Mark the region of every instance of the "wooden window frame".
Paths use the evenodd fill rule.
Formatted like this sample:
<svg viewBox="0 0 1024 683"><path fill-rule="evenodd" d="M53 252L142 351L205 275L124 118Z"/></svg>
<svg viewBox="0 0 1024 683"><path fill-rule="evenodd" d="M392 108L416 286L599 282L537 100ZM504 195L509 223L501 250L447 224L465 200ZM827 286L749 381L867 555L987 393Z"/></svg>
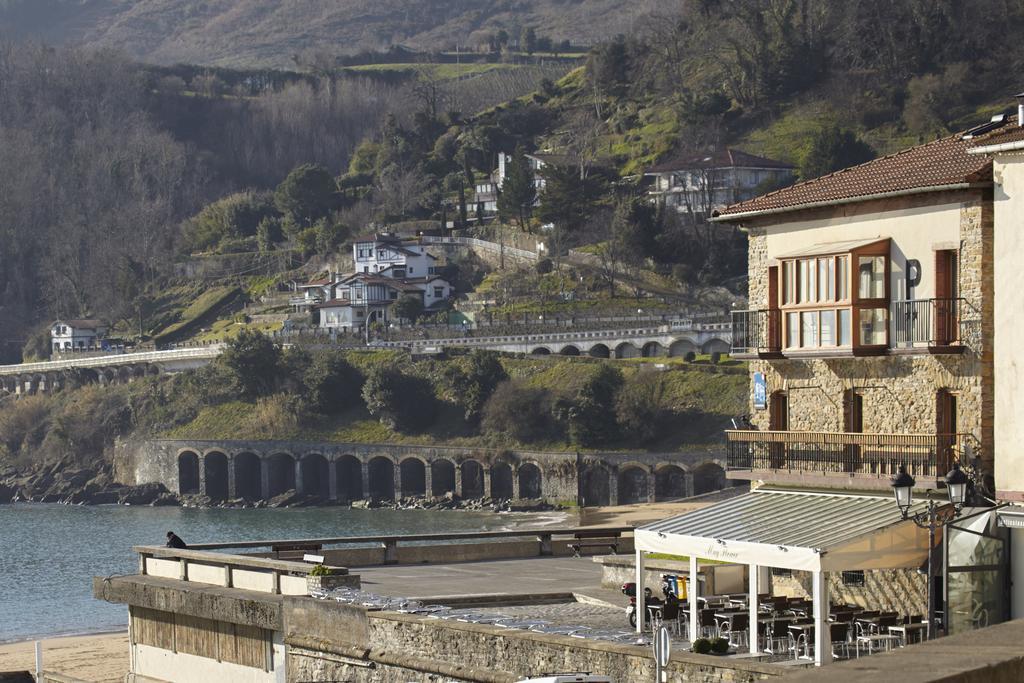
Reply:
<svg viewBox="0 0 1024 683"><path fill-rule="evenodd" d="M842 351L867 354L883 351L890 346L891 261L891 239L881 239L876 242L847 251L825 252L818 254L779 259L776 272L781 322L781 346L788 353ZM861 298L858 281L859 261L861 257L883 257L883 298ZM885 318L885 339L883 344L860 344L861 311L883 309ZM832 333L833 344L825 346L820 345L821 327L821 312L835 311ZM806 268L810 280L810 270L814 270L813 284L815 288L812 300L802 301L801 261L809 262ZM806 345L803 336L803 313L817 313L818 320L814 328L817 337L812 345ZM832 267L825 266L826 275L833 274L831 291L825 291L832 299L821 300L821 285L818 281L822 261L832 261ZM849 345L840 345L844 332L840 326L842 311L849 311ZM797 338L794 342L790 337L787 314L798 313ZM840 267L840 259L845 259L845 269ZM845 298L839 297L845 284Z"/></svg>

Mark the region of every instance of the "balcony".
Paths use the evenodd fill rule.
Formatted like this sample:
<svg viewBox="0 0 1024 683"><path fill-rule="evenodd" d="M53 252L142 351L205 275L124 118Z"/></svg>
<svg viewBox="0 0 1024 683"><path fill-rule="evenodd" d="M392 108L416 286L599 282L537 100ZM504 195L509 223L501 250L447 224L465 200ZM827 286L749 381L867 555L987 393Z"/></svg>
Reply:
<svg viewBox="0 0 1024 683"><path fill-rule="evenodd" d="M736 311L732 312L732 344L731 355L765 358L781 358L781 311L777 309L770 310L756 310Z"/></svg>
<svg viewBox="0 0 1024 683"><path fill-rule="evenodd" d="M892 349L925 348L936 353L953 353L962 352L962 312L964 308L964 299L952 298L893 301L890 308L890 318L892 330Z"/></svg>
<svg viewBox="0 0 1024 683"><path fill-rule="evenodd" d="M892 301L887 309L888 321L882 325L888 328L888 343L881 345L862 345L855 343L860 336L850 329L848 341L830 330L829 338L847 345L810 345L798 346L799 342L788 343L787 338L794 335L793 331L783 332L783 317L791 309L770 309L735 311L732 315L732 355L739 358L777 359L785 357L871 355L891 353L922 352L938 354L962 353L965 302L957 297ZM861 320L865 319L862 311Z"/></svg>
<svg viewBox="0 0 1024 683"><path fill-rule="evenodd" d="M887 488L901 465L905 465L921 488L937 488L951 467L957 453L963 453L967 434L880 434L774 431L726 431L728 478L867 488Z"/></svg>

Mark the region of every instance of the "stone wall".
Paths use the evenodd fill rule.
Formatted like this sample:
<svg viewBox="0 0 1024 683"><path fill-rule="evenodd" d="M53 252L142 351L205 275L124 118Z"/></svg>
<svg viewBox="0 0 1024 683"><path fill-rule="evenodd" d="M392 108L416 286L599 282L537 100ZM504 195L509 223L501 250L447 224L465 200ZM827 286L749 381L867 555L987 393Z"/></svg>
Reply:
<svg viewBox="0 0 1024 683"><path fill-rule="evenodd" d="M864 571L864 586L849 585L843 582L842 573L833 571L827 574L831 602L839 604L855 604L870 610L895 611L903 615L927 615L926 578L915 570L902 569L898 570L880 570ZM811 599L812 577L811 572L793 571L791 576L772 576L773 594Z"/></svg>
<svg viewBox="0 0 1024 683"><path fill-rule="evenodd" d="M612 644L554 635L504 629L484 625L453 622L392 613L368 613L370 649L365 656L375 664L367 668L367 662L354 656L358 652L351 641L314 643L289 634L288 681L343 680L356 682L452 680L463 681L509 682L554 671L588 671L605 674L617 681L653 680L654 664L648 647ZM673 654L667 669L667 680L672 683L703 683L748 682L776 677L786 671L780 667L677 652Z"/></svg>

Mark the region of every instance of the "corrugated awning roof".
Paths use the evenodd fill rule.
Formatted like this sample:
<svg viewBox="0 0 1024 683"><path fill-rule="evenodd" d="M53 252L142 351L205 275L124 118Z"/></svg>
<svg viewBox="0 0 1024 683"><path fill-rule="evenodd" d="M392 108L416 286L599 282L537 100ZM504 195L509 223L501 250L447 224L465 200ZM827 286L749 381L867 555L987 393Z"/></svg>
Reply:
<svg viewBox="0 0 1024 683"><path fill-rule="evenodd" d="M919 566L927 551L927 534L910 522L903 520L892 496L838 494L769 490L761 489L706 508L639 527L635 532L636 546L639 550L739 563L811 571L882 569ZM917 501L910 514L926 509L926 501Z"/></svg>
<svg viewBox="0 0 1024 683"><path fill-rule="evenodd" d="M777 256L776 259L783 259L830 254L836 254L848 252L856 249L883 241L887 240L890 238L877 237L875 238L860 240L852 240L817 244L798 250Z"/></svg>

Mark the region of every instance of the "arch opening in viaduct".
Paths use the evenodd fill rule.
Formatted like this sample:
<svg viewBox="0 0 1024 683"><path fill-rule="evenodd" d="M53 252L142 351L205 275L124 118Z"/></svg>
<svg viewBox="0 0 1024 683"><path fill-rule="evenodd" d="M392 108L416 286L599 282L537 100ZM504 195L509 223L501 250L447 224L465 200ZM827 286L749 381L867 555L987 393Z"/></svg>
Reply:
<svg viewBox="0 0 1024 683"><path fill-rule="evenodd" d="M369 496L375 500L394 500L395 496L394 477L394 463L386 457L378 456L369 461Z"/></svg>
<svg viewBox="0 0 1024 683"><path fill-rule="evenodd" d="M247 452L235 454L233 464L235 475L236 497L251 501L258 500L262 497L261 482L261 461L255 454Z"/></svg>
<svg viewBox="0 0 1024 683"><path fill-rule="evenodd" d="M648 476L646 471L639 467L631 466L620 470L618 477L618 501L619 505L626 504L646 503L648 499Z"/></svg>
<svg viewBox="0 0 1024 683"><path fill-rule="evenodd" d="M669 347L669 351L668 355L671 357L684 357L691 352L696 353L698 349L690 340L679 340L672 343Z"/></svg>
<svg viewBox="0 0 1024 683"><path fill-rule="evenodd" d="M464 461L460 464L460 468L462 483L462 497L471 499L474 498L482 498L484 495L484 485L483 468L479 462L475 460L470 459Z"/></svg>
<svg viewBox="0 0 1024 683"><path fill-rule="evenodd" d="M514 497L513 488L512 469L507 463L496 463L491 468L491 497L497 499L510 499Z"/></svg>
<svg viewBox="0 0 1024 683"><path fill-rule="evenodd" d="M295 462L293 457L286 453L278 453L269 457L265 463L268 473L268 497L273 497L294 489L296 484L295 477Z"/></svg>
<svg viewBox="0 0 1024 683"><path fill-rule="evenodd" d="M579 348L574 345L565 345L559 352L560 355L565 356L580 356L580 352Z"/></svg>
<svg viewBox="0 0 1024 683"><path fill-rule="evenodd" d="M686 497L686 475L683 469L674 465L665 465L656 470L655 477L655 501L663 501Z"/></svg>
<svg viewBox="0 0 1024 683"><path fill-rule="evenodd" d="M426 496L426 471L424 462L417 458L407 458L400 463L400 472L402 497L418 496Z"/></svg>
<svg viewBox="0 0 1024 683"><path fill-rule="evenodd" d="M665 356L664 348L658 341L652 341L643 345L642 350L642 356L646 358Z"/></svg>
<svg viewBox="0 0 1024 683"><path fill-rule="evenodd" d="M363 499L362 465L357 457L350 455L344 455L336 460L336 487L339 498L348 502Z"/></svg>
<svg viewBox="0 0 1024 683"><path fill-rule="evenodd" d="M519 488L519 497L523 499L540 499L542 496L542 473L539 467L533 463L523 463L518 469L517 473Z"/></svg>
<svg viewBox="0 0 1024 683"><path fill-rule="evenodd" d="M631 343L627 342L623 342L615 347L615 358L620 359L634 358L641 357L641 350Z"/></svg>
<svg viewBox="0 0 1024 683"><path fill-rule="evenodd" d="M228 460L225 453L217 451L213 451L206 454L203 459L206 494L209 498L216 500L226 500L229 496Z"/></svg>
<svg viewBox="0 0 1024 683"><path fill-rule="evenodd" d="M726 487L728 484L725 471L722 467L715 463L711 462L707 462L694 469L693 474L693 491L694 495L699 495L719 490Z"/></svg>
<svg viewBox="0 0 1024 683"><path fill-rule="evenodd" d="M543 347L537 347L531 350L531 355L542 355L544 356L552 354L549 348Z"/></svg>
<svg viewBox="0 0 1024 683"><path fill-rule="evenodd" d="M592 465L586 468L581 475L580 490L582 499L581 503L585 506L606 506L610 504L609 473L603 467Z"/></svg>
<svg viewBox="0 0 1024 683"><path fill-rule="evenodd" d="M431 495L436 496L443 496L450 492L454 493L456 489L455 465L452 461L445 459L439 459L431 462L431 484L432 486Z"/></svg>
<svg viewBox="0 0 1024 683"><path fill-rule="evenodd" d="M330 488L329 465L327 459L321 454L308 454L300 460L300 472L302 480L302 491L306 494L317 496L323 499L328 499L330 495Z"/></svg>
<svg viewBox="0 0 1024 683"><path fill-rule="evenodd" d="M178 455L178 471L179 495L198 494L200 490L199 457L197 453L190 451L184 451Z"/></svg>
<svg viewBox="0 0 1024 683"><path fill-rule="evenodd" d="M608 346L602 343L599 343L594 345L589 349L588 354L590 357L599 358L610 358L610 351Z"/></svg>

